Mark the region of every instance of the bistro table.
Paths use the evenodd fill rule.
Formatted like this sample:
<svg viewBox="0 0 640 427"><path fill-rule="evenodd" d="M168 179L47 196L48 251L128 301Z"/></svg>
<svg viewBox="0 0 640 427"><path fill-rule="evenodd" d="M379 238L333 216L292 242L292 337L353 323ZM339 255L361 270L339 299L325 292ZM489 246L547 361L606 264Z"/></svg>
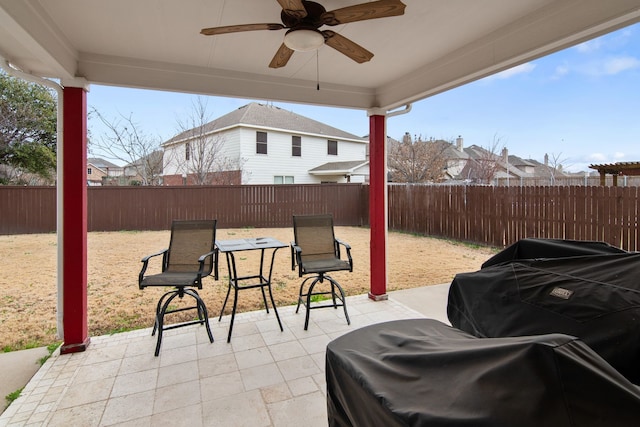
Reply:
<svg viewBox="0 0 640 427"><path fill-rule="evenodd" d="M287 245L274 238L268 237L261 237L257 238L253 238L229 240L216 240L216 247L218 251L224 253L226 257L229 274L228 291L220 314L219 321L221 320L232 287L234 290L234 298L233 307L227 341L230 342L232 333L234 320L237 306L238 294L240 290L256 288L261 288L263 299L267 313L269 313L269 309L266 298L265 291L265 286L268 290L271 303L281 330L283 332L283 328L274 300L271 287L271 280L275 255L279 248L287 247ZM259 270L257 274L249 275L239 276L237 271L235 253L243 251L252 251L255 250L261 250ZM268 273L266 272L265 257L265 253L268 249L272 250L270 263L268 267Z"/></svg>

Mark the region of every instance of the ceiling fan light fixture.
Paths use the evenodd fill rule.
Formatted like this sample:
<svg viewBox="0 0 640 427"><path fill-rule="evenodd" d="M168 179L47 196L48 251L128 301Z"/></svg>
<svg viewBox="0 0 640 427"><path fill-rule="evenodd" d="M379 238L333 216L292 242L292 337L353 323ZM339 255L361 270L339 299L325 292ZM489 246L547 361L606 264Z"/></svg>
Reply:
<svg viewBox="0 0 640 427"><path fill-rule="evenodd" d="M284 37L284 44L289 48L295 51L304 51L302 52L316 50L322 46L325 40L323 34L319 31L312 29L298 29L296 30L291 30L286 33Z"/></svg>

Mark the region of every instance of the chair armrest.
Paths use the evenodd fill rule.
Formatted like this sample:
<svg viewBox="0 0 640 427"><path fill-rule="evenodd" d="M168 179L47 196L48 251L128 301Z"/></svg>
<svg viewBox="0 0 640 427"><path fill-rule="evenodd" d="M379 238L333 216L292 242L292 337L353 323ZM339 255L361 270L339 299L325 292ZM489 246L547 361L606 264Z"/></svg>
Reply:
<svg viewBox="0 0 640 427"><path fill-rule="evenodd" d="M350 250L351 248L351 246L349 244L338 238L335 238L335 241L340 245L344 246L346 248L344 249Z"/></svg>
<svg viewBox="0 0 640 427"><path fill-rule="evenodd" d="M148 262L150 258L155 257L160 255L164 255L168 250L168 248L166 248L160 251L146 256L141 259L141 262L146 263Z"/></svg>
<svg viewBox="0 0 640 427"><path fill-rule="evenodd" d="M352 257L350 252L351 250L351 246L347 243L337 238L335 238L337 254L338 258L341 258L341 255L340 246L342 246L346 249L346 253L350 266L350 270L348 271L353 271L353 262Z"/></svg>
<svg viewBox="0 0 640 427"><path fill-rule="evenodd" d="M302 249L295 242L291 242L290 244L291 250L291 263L292 271L296 270L296 265L300 267L301 261L300 257L301 255ZM300 268L299 271L299 277L302 277L302 272Z"/></svg>
<svg viewBox="0 0 640 427"><path fill-rule="evenodd" d="M161 255L163 256L162 267L162 271L165 271L167 253L169 248L166 248L161 251L148 255L142 258L141 261L143 265L139 274L139 289L143 289L142 285L142 281L144 277L144 273L145 273L148 267L149 261L151 258L156 257Z"/></svg>
<svg viewBox="0 0 640 427"><path fill-rule="evenodd" d="M198 272L198 279L200 280L203 276L205 265L205 261L207 257L213 256L212 263L213 263L212 267L212 271L214 274L214 279L217 280L218 278L218 269L217 265L218 257L218 250L217 248L213 250L200 256L198 260L199 264L200 264Z"/></svg>

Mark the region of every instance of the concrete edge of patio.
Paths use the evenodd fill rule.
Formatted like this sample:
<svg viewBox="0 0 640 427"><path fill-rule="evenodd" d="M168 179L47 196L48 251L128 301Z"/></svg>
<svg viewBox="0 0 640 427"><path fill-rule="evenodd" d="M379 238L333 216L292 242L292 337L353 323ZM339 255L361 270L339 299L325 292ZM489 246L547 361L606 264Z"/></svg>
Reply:
<svg viewBox="0 0 640 427"><path fill-rule="evenodd" d="M2 401L0 403L0 413L2 413L9 405L5 397L9 394L14 392L24 387L37 372L41 368L40 359L49 355L49 350L45 347L39 347L30 349L18 351L0 353L0 397Z"/></svg>

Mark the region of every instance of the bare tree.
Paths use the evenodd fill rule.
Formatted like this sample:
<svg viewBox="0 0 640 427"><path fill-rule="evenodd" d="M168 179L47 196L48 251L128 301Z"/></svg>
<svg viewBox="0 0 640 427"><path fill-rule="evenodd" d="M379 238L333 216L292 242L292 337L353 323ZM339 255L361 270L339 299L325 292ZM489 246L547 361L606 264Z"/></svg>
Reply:
<svg viewBox="0 0 640 427"><path fill-rule="evenodd" d="M227 156L224 150L225 140L223 136L217 133L212 133L214 125L209 116L206 102L203 98L199 97L193 102L191 114L184 120L178 120L178 126L181 132L165 144L165 164L169 163L173 165L174 172L187 178L189 182L196 185L229 184L237 183L238 173L241 179L243 159L234 159Z"/></svg>
<svg viewBox="0 0 640 427"><path fill-rule="evenodd" d="M557 184L557 178L565 175L563 171L564 166L562 165L569 159L565 158L562 158L562 152L558 153L551 153L551 155L545 154L544 163L547 169L549 176L550 181L550 185L553 186Z"/></svg>
<svg viewBox="0 0 640 427"><path fill-rule="evenodd" d="M162 150L160 146L160 139L146 135L133 120L131 115L127 116L121 115L117 118L110 120L100 113L97 109L93 108L90 113L90 118L97 118L106 128L108 133L101 135L98 139L90 138L89 147L92 154L106 157L110 160L125 162L125 174L130 177L133 184L139 180L141 185L159 185L162 181Z"/></svg>
<svg viewBox="0 0 640 427"><path fill-rule="evenodd" d="M500 158L498 154L504 147L499 136L494 135L493 140L488 147L479 147L471 151L475 154L469 160L463 171L463 175L472 181L478 184L490 184L500 169Z"/></svg>
<svg viewBox="0 0 640 427"><path fill-rule="evenodd" d="M391 177L394 182L424 183L427 182L441 182L444 178L444 171L447 165L447 160L445 152L450 143L442 140L423 140L420 135L414 141L409 133L405 133L402 141L393 141L389 143L388 161Z"/></svg>

